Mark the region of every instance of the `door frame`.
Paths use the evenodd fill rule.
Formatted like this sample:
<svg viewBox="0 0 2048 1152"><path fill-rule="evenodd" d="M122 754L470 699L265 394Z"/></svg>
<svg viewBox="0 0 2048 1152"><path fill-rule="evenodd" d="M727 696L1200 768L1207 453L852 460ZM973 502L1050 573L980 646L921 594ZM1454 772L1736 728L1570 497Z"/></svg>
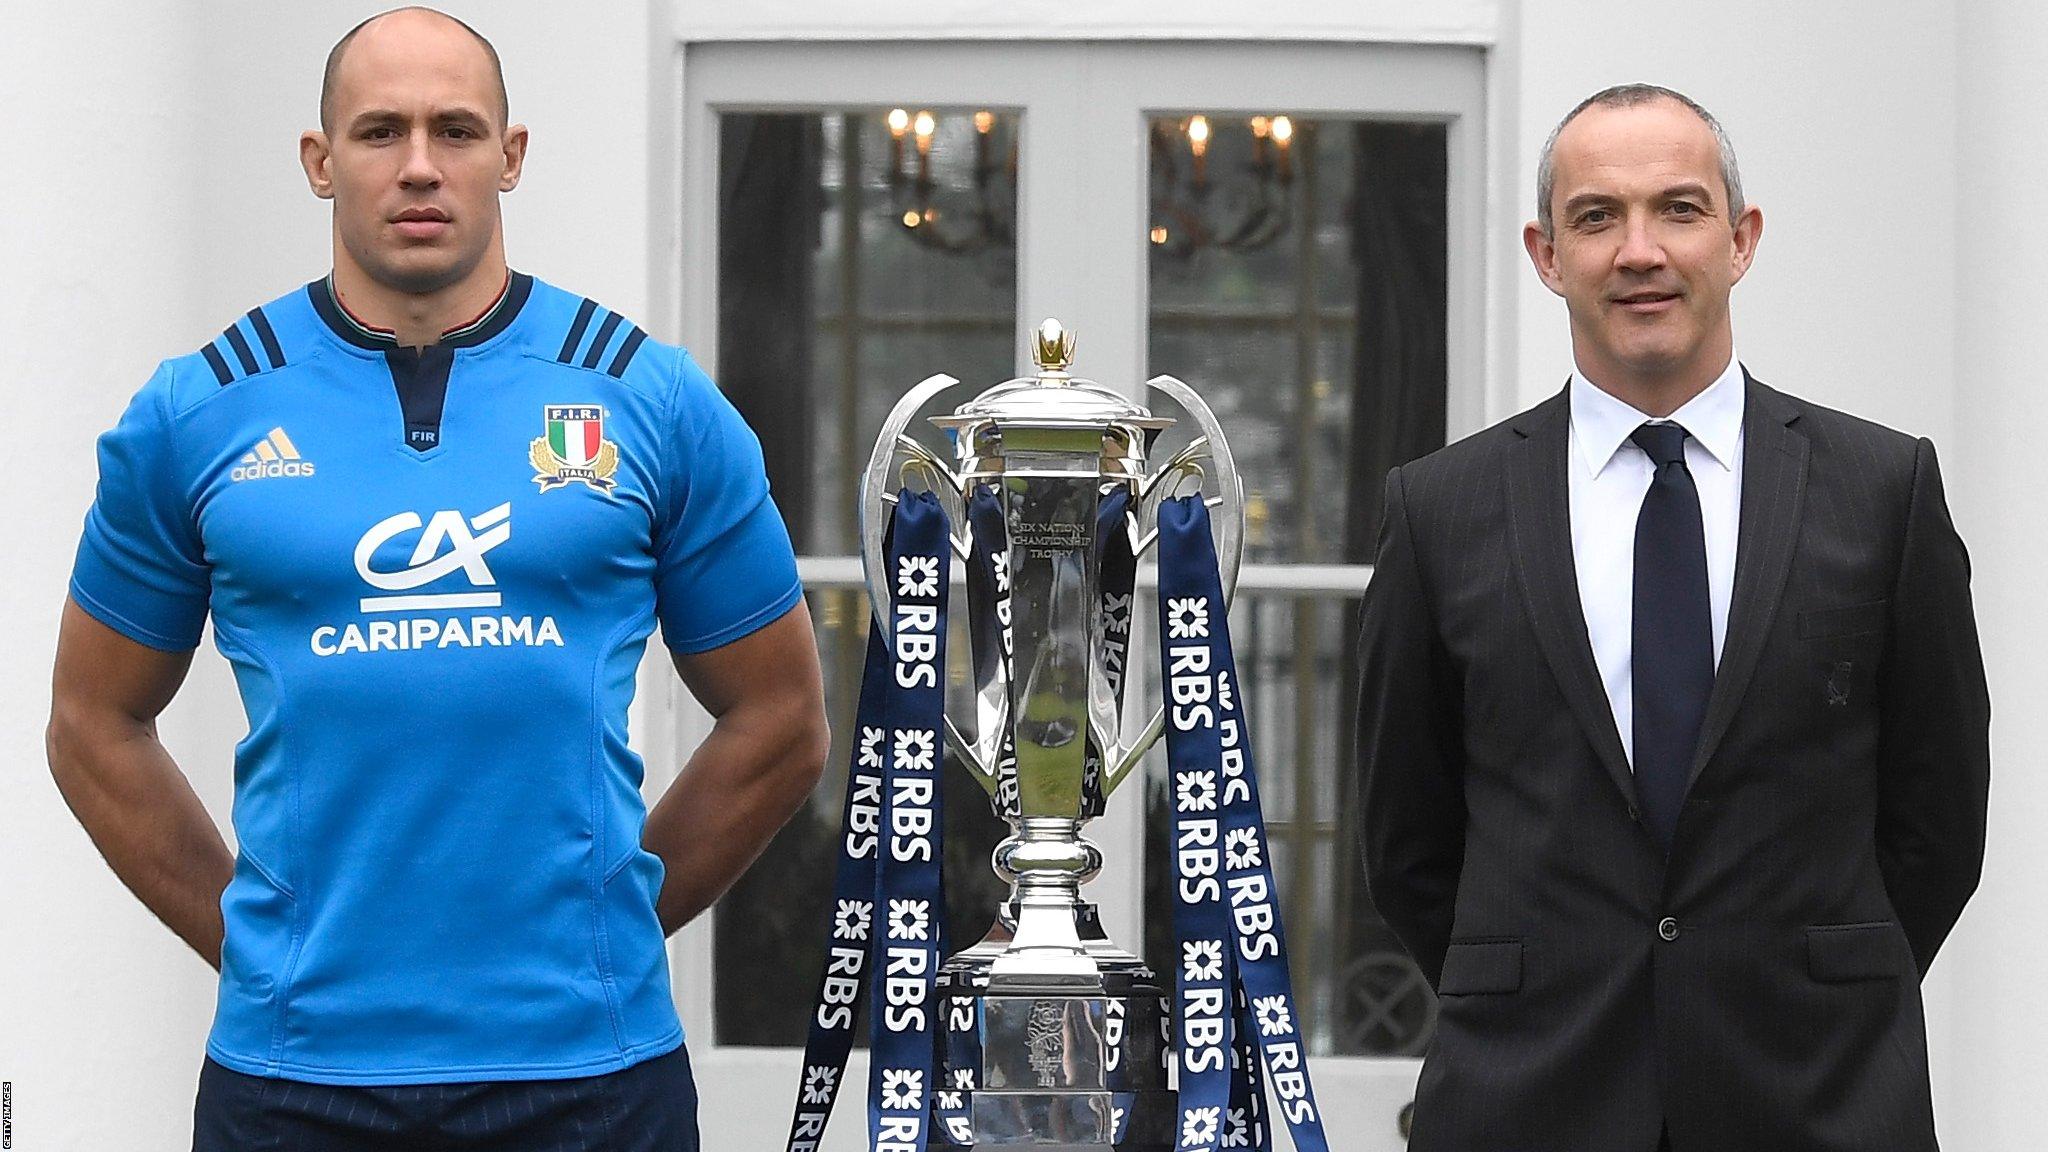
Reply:
<svg viewBox="0 0 2048 1152"><path fill-rule="evenodd" d="M1444 44L1134 41L846 41L680 42L674 93L682 146L671 171L677 200L663 207L680 226L655 225L671 256L669 288L675 330L716 379L718 362L717 205L719 116L726 112L826 112L865 107L988 107L1019 114L1017 371L1024 372L1026 337L1043 316L1058 316L1079 333L1084 374L1138 394L1147 369L1149 176L1145 127L1152 116L1192 112L1279 112L1309 118L1406 119L1447 124L1449 427L1470 430L1504 414L1513 396L1492 369L1503 334L1489 331L1487 262L1488 53L1480 47ZM798 1050L720 1046L713 1025L713 916L703 916L670 941L674 989L706 1107L700 1122L711 1146L755 1146L787 1120L800 1064ZM1326 1123L1346 1132L1348 1147L1399 1150L1395 1116L1411 1096L1419 1060L1345 1057L1315 1060ZM1136 794L1120 797L1088 828L1111 862L1089 889L1112 937L1133 948L1141 941L1143 804ZM671 675L650 682L649 793L657 794L709 728L707 719ZM1240 587L1361 589L1369 568L1247 567ZM824 1148L863 1146L860 1094L849 1089ZM800 565L812 585L857 581L858 561L847 557L804 557ZM904 387L946 365L905 364ZM845 1082L865 1084L865 1067L849 1067Z"/></svg>

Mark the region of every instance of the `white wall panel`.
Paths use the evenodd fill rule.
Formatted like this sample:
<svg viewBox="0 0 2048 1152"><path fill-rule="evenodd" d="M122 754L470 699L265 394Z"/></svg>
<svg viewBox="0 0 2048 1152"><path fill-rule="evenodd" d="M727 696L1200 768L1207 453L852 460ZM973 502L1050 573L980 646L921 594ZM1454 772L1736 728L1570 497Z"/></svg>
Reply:
<svg viewBox="0 0 2048 1152"><path fill-rule="evenodd" d="M2041 302L2048 299L2048 220L2038 204L2048 171L2041 126L2048 107L2048 9L2032 4L1961 5L1957 181L1948 197L1897 205L1902 228L1931 216L1953 221L1957 237L1955 380L1957 436L1941 445L1951 507L1972 551L1974 595L1993 699L1993 784L1987 863L1980 891L1948 947L1955 978L1945 1128L1957 1150L2038 1147L2048 1126L2048 1043L2048 987L2040 973L2048 948L2048 874L2048 780L2040 766L2048 740L2048 610L2040 602L2041 574L2048 566L2048 480L2042 466L2043 431L2048 428L2048 390L2042 386L2048 346Z"/></svg>
<svg viewBox="0 0 2048 1152"><path fill-rule="evenodd" d="M0 660L0 1079L13 1081L16 1147L60 1149L163 1147L188 1127L199 1043L212 1014L212 973L126 894L68 813L45 771L42 739L57 621L82 516L95 483L94 441L167 352L196 348L203 338L190 297L201 164L192 136L202 55L187 3L95 0L8 14L0 43L0 128L8 142L0 168L0 384L13 432L3 497L10 571L0 587L5 660Z"/></svg>
<svg viewBox="0 0 2048 1152"><path fill-rule="evenodd" d="M1253 5L1227 0L1185 0L1167 7L1141 0L1100 0L1086 5L1056 0L957 0L917 5L867 0L851 3L828 0L760 0L742 5L682 0L675 7L677 33L687 40L866 39L1237 39L1392 40L1438 43L1487 44L1497 32L1499 0L1353 0L1347 4L1317 0L1287 0Z"/></svg>

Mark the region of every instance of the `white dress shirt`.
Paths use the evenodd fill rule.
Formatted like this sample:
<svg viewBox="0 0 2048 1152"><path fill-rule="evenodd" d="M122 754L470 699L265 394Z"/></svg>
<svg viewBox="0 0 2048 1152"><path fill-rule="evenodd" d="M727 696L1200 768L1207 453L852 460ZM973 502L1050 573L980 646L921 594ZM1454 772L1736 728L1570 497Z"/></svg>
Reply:
<svg viewBox="0 0 2048 1152"><path fill-rule="evenodd" d="M1569 511L1576 577L1593 653L1625 750L1633 764L1631 657L1635 527L1655 469L1648 456L1628 438L1639 425L1654 419L1595 386L1575 370L1570 380ZM1743 449L1744 375L1733 356L1716 381L1667 418L1686 428L1685 458L1698 490L1704 530L1714 658L1717 669L1725 638L1737 548Z"/></svg>

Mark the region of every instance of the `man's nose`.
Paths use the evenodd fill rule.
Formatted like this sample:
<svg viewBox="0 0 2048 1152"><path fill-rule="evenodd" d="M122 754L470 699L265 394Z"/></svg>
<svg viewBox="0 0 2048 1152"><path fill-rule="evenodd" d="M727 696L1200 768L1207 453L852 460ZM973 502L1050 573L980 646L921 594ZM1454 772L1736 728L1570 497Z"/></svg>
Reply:
<svg viewBox="0 0 2048 1152"><path fill-rule="evenodd" d="M1631 216L1625 225L1621 246L1615 256L1616 267L1628 271L1645 271L1661 267L1665 261L1665 254L1654 230L1653 221L1639 216Z"/></svg>
<svg viewBox="0 0 2048 1152"><path fill-rule="evenodd" d="M405 161L399 173L399 180L403 186L411 188L423 187L428 188L438 187L441 182L440 174L432 153L430 132L420 131L411 134L408 139Z"/></svg>

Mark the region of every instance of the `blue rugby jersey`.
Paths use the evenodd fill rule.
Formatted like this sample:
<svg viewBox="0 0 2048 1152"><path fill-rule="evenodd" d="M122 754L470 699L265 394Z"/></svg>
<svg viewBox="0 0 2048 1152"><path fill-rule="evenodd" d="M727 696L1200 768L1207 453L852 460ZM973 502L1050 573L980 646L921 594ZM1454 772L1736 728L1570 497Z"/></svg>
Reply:
<svg viewBox="0 0 2048 1152"><path fill-rule="evenodd" d="M251 728L235 758L236 871L222 902L227 934L210 1055L237 1071L345 1085L555 1077L615 1071L681 1044L655 905L663 865L642 848L641 760L627 747L627 710L644 646L658 619L667 645L686 654L730 643L782 616L801 596L790 543L769 496L757 439L691 358L592 302L516 273L493 310L428 349L403 349L338 308L325 279L250 312L200 352L164 363L99 445L100 483L77 556L70 593L86 612L140 643L175 652L196 647L209 610L218 647L232 663Z"/></svg>

